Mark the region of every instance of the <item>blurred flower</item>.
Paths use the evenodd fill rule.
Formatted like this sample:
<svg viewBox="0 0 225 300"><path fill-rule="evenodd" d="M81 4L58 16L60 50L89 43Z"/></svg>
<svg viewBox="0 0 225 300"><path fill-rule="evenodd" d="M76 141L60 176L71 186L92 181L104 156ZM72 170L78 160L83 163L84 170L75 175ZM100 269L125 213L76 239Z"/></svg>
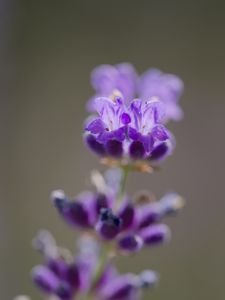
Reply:
<svg viewBox="0 0 225 300"><path fill-rule="evenodd" d="M99 273L98 267L101 262L101 257L95 240L89 236L84 236L78 240L79 250L79 254L75 257L71 256L70 258L63 256L62 249L56 246L57 256L52 257L47 253L43 253L44 257L44 263L41 265L35 266L32 271L32 277L34 282L42 292L48 296L55 296L61 300L73 300L78 299L82 296L93 295L95 298L103 300L123 300L138 299L142 288L152 287L158 282L158 276L156 272L148 270L143 272L139 275L130 274L120 275L116 269L110 263L106 261ZM36 238L39 243L43 238L43 231ZM48 241L45 239L43 243L47 246Z"/></svg>
<svg viewBox="0 0 225 300"><path fill-rule="evenodd" d="M100 173L95 174L101 182L101 185L97 184L95 193L90 191L79 194L74 200L70 200L62 191L54 191L52 194L52 200L59 213L66 222L77 229L87 230L95 232L104 241L114 241L114 249L124 253L136 252L140 250L145 246L153 246L168 241L170 237L170 231L166 224L160 224L162 218L178 211L183 207L183 199L178 195L174 193L170 193L164 196L161 200L152 202L141 202L137 199L133 200L126 196L121 199L120 203L117 203L118 191L110 188L104 178L99 179ZM114 172L114 181L117 181Z"/></svg>
<svg viewBox="0 0 225 300"><path fill-rule="evenodd" d="M165 110L165 121L173 120L178 121L183 117L183 113L179 105L179 100L182 94L183 90L183 83L181 79L175 75L170 74L166 74L156 69L150 69L140 77L139 87L138 91L141 98L144 99L148 99L154 97L158 99L163 103Z"/></svg>
<svg viewBox="0 0 225 300"><path fill-rule="evenodd" d="M127 105L131 101L136 97L140 97L145 102L153 99L157 99L163 103L165 110L164 122L171 120L179 121L183 115L182 111L179 105L179 100L183 91L183 82L178 76L164 73L157 69L148 69L139 79L133 66L128 63L123 63L114 66L110 65L101 65L93 70L91 77L91 83L97 94L91 98L88 103L88 109L91 111L96 111L94 100L99 97L109 97L113 95L121 96Z"/></svg>
<svg viewBox="0 0 225 300"><path fill-rule="evenodd" d="M114 66L110 65L101 65L97 67L92 71L91 76L91 83L97 94L88 102L88 109L95 112L95 108L93 105L93 99L103 96L107 97L111 95L117 91L116 93L123 96L126 101L131 101L135 96L137 88L137 81L138 77L134 68L131 64L127 63L122 63Z"/></svg>

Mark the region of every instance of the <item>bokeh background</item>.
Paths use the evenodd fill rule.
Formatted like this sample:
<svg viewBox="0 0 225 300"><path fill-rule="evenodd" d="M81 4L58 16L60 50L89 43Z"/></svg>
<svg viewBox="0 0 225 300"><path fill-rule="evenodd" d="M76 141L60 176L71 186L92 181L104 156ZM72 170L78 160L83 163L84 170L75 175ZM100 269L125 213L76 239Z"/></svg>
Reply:
<svg viewBox="0 0 225 300"><path fill-rule="evenodd" d="M29 294L34 300L42 297L32 284L29 275L31 267L42 260L31 248L31 239L41 227L52 231L60 243L73 249L76 234L61 221L49 201L49 193L56 188L63 188L70 196L87 187L89 171L94 168L104 169L93 155L85 149L81 138L83 122L86 116L85 103L93 93L89 80L90 71L97 65L104 63L114 64L125 61L133 63L140 73L150 67L156 67L168 72L178 74L185 81L185 92L181 102L185 115L183 122L169 124L177 139L177 148L175 153L163 166L162 170L154 175L131 175L128 185L130 193L143 188L151 189L159 197L168 191L175 190L185 196L187 205L179 217L168 221L173 231L173 241L164 247L145 251L141 257L124 258L116 261L122 271L138 271L149 266L161 273L160 288L146 294L144 299L165 300L201 300L225 300L225 205L224 199L225 135L225 8L224 1L211 0L197 1L145 1L119 0L109 1L98 0L92 1L78 0L50 1L0 0L0 104L0 141L1 196L0 203L0 299L11 300L16 294Z"/></svg>

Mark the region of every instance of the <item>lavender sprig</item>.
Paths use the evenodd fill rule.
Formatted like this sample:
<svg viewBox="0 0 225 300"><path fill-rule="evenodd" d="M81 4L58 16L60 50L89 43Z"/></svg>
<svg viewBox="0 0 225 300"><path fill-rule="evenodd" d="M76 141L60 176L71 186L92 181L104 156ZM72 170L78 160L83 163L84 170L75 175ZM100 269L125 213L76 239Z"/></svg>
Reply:
<svg viewBox="0 0 225 300"><path fill-rule="evenodd" d="M97 94L88 101L88 108L92 113L85 123L84 139L90 150L100 156L101 160L111 168L103 175L96 171L92 172L91 179L94 189L82 192L72 199L61 190L52 191L51 200L61 218L70 226L81 233L77 243L79 250L77 256L58 246L49 232L45 231L40 232L32 244L44 256L44 262L32 269L32 278L35 283L49 299L68 300L136 300L140 299L144 289L154 287L160 278L157 272L150 270L145 270L138 275L130 273L120 275L112 262L116 256L142 253L142 249L159 245L169 241L171 234L169 227L162 222L165 217L174 215L184 206L184 200L176 193L167 194L157 201L152 199L152 195L141 191L135 196L130 196L126 191L126 183L128 175L131 171L151 172L156 168L156 164L172 154L175 146L175 140L172 134L166 127L168 120L180 120L183 114L178 102L183 88L183 82L175 75L165 74L158 70L152 68L139 78L132 65L125 63L114 66L104 65L96 68L91 75L91 82Z"/></svg>

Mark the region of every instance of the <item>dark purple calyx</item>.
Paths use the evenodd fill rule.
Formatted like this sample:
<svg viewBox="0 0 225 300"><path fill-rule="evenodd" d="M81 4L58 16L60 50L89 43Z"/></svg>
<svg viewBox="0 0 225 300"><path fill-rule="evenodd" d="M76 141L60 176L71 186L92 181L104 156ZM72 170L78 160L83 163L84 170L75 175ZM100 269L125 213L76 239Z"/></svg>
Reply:
<svg viewBox="0 0 225 300"><path fill-rule="evenodd" d="M122 142L114 139L107 141L105 146L107 154L110 156L117 158L121 158L123 154L123 147Z"/></svg>
<svg viewBox="0 0 225 300"><path fill-rule="evenodd" d="M85 137L86 142L90 149L91 150L96 154L100 156L105 156L106 153L103 144L99 143L93 135L90 134Z"/></svg>
<svg viewBox="0 0 225 300"><path fill-rule="evenodd" d="M154 204L148 204L140 206L137 212L138 218L138 228L141 229L147 227L152 224L153 224L159 220L161 216L161 213L159 207L156 203L152 203Z"/></svg>
<svg viewBox="0 0 225 300"><path fill-rule="evenodd" d="M152 151L150 156L149 159L154 161L155 160L160 160L164 158L167 154L169 150L169 148L166 142L160 144L155 147L154 147L153 151Z"/></svg>
<svg viewBox="0 0 225 300"><path fill-rule="evenodd" d="M145 155L145 149L143 143L139 141L133 141L131 144L129 149L129 153L132 159L142 159Z"/></svg>
<svg viewBox="0 0 225 300"><path fill-rule="evenodd" d="M154 245L160 244L160 243L168 241L170 237L170 231L167 225L163 224L157 224L148 227L139 232L140 235L144 242L144 244L149 246Z"/></svg>
<svg viewBox="0 0 225 300"><path fill-rule="evenodd" d="M73 201L75 202L70 202L64 210L63 213L65 219L70 223L76 226L82 227L86 228L91 226L90 222L89 213L86 207L81 203L77 201Z"/></svg>

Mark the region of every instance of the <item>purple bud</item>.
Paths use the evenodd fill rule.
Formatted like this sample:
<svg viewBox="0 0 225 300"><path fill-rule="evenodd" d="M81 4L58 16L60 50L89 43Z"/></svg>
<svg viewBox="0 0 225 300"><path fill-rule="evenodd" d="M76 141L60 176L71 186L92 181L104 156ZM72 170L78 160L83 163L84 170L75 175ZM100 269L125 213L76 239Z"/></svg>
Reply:
<svg viewBox="0 0 225 300"><path fill-rule="evenodd" d="M131 203L126 202L120 210L119 214L118 214L121 220L122 220L121 229L121 230L125 230L130 228L134 224L135 216L135 209Z"/></svg>
<svg viewBox="0 0 225 300"><path fill-rule="evenodd" d="M160 160L164 158L169 152L169 148L167 143L165 142L162 143L153 148L153 151L152 151L149 159L152 160Z"/></svg>
<svg viewBox="0 0 225 300"><path fill-rule="evenodd" d="M68 221L69 222L74 225L76 226L83 227L89 227L90 225L89 213L85 206L81 203L77 201L73 202L70 202L64 212L64 215Z"/></svg>
<svg viewBox="0 0 225 300"><path fill-rule="evenodd" d="M97 224L96 226L96 230L104 240L110 240L116 237L116 235L120 232L121 224L121 219L113 214L111 210L109 209L102 209L100 215L100 219Z"/></svg>
<svg viewBox="0 0 225 300"><path fill-rule="evenodd" d="M52 293L56 290L60 283L60 282L56 275L50 270L46 267L41 265L37 265L39 266L34 267L32 271L32 278L33 280L40 289L47 293Z"/></svg>
<svg viewBox="0 0 225 300"><path fill-rule="evenodd" d="M121 122L125 125L129 124L131 122L131 118L129 114L127 113L122 113L121 118Z"/></svg>
<svg viewBox="0 0 225 300"><path fill-rule="evenodd" d="M100 156L105 156L105 150L103 144L99 143L93 135L90 134L85 137L85 140L90 149L91 150L96 154Z"/></svg>
<svg viewBox="0 0 225 300"><path fill-rule="evenodd" d="M129 151L131 158L136 159L142 159L145 155L145 149L143 143L139 141L133 141L130 146Z"/></svg>
<svg viewBox="0 0 225 300"><path fill-rule="evenodd" d="M121 142L117 140L109 140L108 142L107 140L106 147L105 145L106 149L108 155L116 158L120 158L123 154L123 149L122 142Z"/></svg>
<svg viewBox="0 0 225 300"><path fill-rule="evenodd" d="M149 246L158 244L168 241L170 238L170 231L167 225L163 224L157 224L148 227L139 232L139 234L144 241L145 245Z"/></svg>
<svg viewBox="0 0 225 300"><path fill-rule="evenodd" d="M142 205L137 208L137 218L138 228L141 229L147 227L152 224L156 222L160 219L161 215L160 207L159 207L158 203L149 203L151 204Z"/></svg>
<svg viewBox="0 0 225 300"><path fill-rule="evenodd" d="M130 252L134 252L138 251L142 248L143 244L143 241L141 237L137 235L132 234L128 234L119 239L118 244L119 248L123 251Z"/></svg>

